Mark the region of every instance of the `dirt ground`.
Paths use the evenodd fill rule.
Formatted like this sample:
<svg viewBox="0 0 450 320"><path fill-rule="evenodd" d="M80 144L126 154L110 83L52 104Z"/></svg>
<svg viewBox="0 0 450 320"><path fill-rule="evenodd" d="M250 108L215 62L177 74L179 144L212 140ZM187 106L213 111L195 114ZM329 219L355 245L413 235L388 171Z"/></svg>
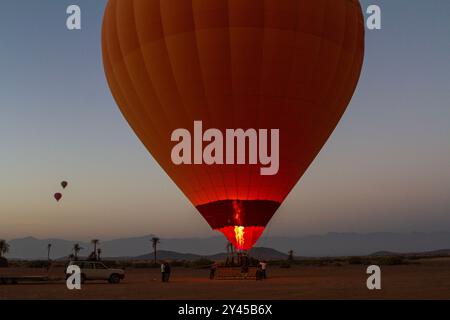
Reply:
<svg viewBox="0 0 450 320"><path fill-rule="evenodd" d="M369 291L366 286L366 267L349 265L341 266L297 266L287 269L272 267L268 269L268 279L264 281L239 281L231 280L215 281L208 280L209 270L174 268L170 283L161 283L159 269L126 269L126 279L120 284L114 285L103 282L89 282L83 285L81 291L69 291L63 281L50 283L7 285L0 285L0 299L181 299L254 299L258 300L271 299L407 299L450 299L450 258L419 261L415 264L395 266L382 266L382 291ZM19 275L33 275L42 274L41 270L25 269L0 269L0 275L10 274ZM52 271L52 276L61 276L64 269Z"/></svg>

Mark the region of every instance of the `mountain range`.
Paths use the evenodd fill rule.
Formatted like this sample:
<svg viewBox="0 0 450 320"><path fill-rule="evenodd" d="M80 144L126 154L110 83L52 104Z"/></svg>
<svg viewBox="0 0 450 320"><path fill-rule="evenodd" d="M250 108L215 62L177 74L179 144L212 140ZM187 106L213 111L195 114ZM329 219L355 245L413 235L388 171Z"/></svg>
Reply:
<svg viewBox="0 0 450 320"><path fill-rule="evenodd" d="M330 233L322 235L317 235L293 237L264 237L257 243L257 247L271 248L283 256L290 250L293 250L296 256L312 257L369 255L375 252L391 252L400 253L433 251L450 248L450 232L436 232L432 233L370 233L366 234L352 233ZM9 240L10 252L6 257L16 259L47 259L47 244L52 243L51 257L55 259L66 256L71 253L74 244L78 242L83 249L79 254L86 257L92 249L90 242L59 239L39 239L32 237ZM212 256L225 250L226 242L223 237L212 237L208 238L162 238L157 250L162 251L199 256ZM142 257L153 251L151 244L151 235L134 237L103 241L99 242L103 257Z"/></svg>
<svg viewBox="0 0 450 320"><path fill-rule="evenodd" d="M161 250L157 252L158 259L163 260L182 260L191 261L196 260L201 258L205 258L216 261L222 261L227 258L227 254L224 252L211 255L202 255L181 253L170 251ZM254 258L262 260L286 260L289 256L276 250L269 248L260 247L256 247L250 250L249 255ZM149 254L143 255L132 258L138 260L153 260L154 258L153 252Z"/></svg>

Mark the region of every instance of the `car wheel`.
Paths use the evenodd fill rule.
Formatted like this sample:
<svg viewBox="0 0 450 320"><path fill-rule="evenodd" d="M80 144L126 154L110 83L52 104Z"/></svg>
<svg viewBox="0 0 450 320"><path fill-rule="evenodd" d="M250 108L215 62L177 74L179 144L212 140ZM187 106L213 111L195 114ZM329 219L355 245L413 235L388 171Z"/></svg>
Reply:
<svg viewBox="0 0 450 320"><path fill-rule="evenodd" d="M112 274L109 279L108 282L112 284L116 284L120 283L120 278L118 274Z"/></svg>

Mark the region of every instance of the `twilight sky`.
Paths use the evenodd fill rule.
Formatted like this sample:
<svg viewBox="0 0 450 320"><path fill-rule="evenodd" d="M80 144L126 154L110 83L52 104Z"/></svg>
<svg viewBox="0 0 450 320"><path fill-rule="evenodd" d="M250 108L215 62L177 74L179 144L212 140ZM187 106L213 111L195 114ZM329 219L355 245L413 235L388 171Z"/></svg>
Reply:
<svg viewBox="0 0 450 320"><path fill-rule="evenodd" d="M96 236L105 239L154 233L164 237L206 236L215 234L178 189L151 157L124 120L108 89L102 67L100 33L105 0L2 0L0 6L0 238L8 239L25 236L89 239ZM264 236L285 235L300 235L331 232L420 231L450 231L450 0L362 0L363 8L375 3L382 7L383 18L381 31L367 31L365 64L357 91L343 119L327 144L273 219ZM66 9L72 3L82 7L82 31L68 31L65 26ZM53 193L60 191L59 182L64 179L70 184L61 203L57 204L52 198Z"/></svg>

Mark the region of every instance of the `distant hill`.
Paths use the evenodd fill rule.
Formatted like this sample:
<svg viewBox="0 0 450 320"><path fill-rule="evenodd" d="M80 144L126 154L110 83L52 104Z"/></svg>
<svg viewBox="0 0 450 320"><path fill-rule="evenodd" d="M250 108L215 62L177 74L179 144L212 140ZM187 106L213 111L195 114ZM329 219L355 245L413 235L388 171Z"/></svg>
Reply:
<svg viewBox="0 0 450 320"><path fill-rule="evenodd" d="M257 242L257 247L273 248L282 255L287 254L288 250L293 250L296 256L310 257L355 256L369 255L373 253L387 252L391 253L430 252L450 247L450 232L437 232L433 233L371 233L367 234L349 233L330 233L322 235L318 235L295 237L263 237ZM47 259L47 244L52 243L51 256L55 258L64 257L70 254L75 243L79 243L84 249L80 252L80 256L88 256L93 247L89 242L58 239L38 239L31 237L9 240L10 252L6 257L24 259ZM225 251L226 240L221 236L206 238L182 238L178 239L162 238L158 250L183 254L192 254L200 256L210 256ZM152 235L118 239L100 242L103 257L136 257L145 255L152 251L150 239ZM258 254L263 255L263 252L254 252Z"/></svg>
<svg viewBox="0 0 450 320"><path fill-rule="evenodd" d="M401 255L398 253L387 251L379 251L374 253L373 253L368 256L377 257L389 257Z"/></svg>
<svg viewBox="0 0 450 320"><path fill-rule="evenodd" d="M192 261L204 258L215 261L224 261L227 257L227 253L224 252L211 255L201 255L189 253L181 253L173 251L161 250L157 250L157 260L165 260ZM396 256L409 257L419 256L423 257L450 256L450 249L445 249L441 250L438 250L422 252L406 253L401 253L386 251L378 251L367 256L371 257L392 257ZM259 247L254 247L249 253L250 256L259 260L287 260L288 255L271 248ZM140 260L152 261L154 258L154 253L152 252L147 254L131 257L132 256L112 257L103 257L103 260L114 260L118 261L133 260L137 261ZM64 256L56 260L63 261L68 260L68 256ZM79 260L87 259L80 255ZM309 257L296 257L298 259Z"/></svg>
<svg viewBox="0 0 450 320"><path fill-rule="evenodd" d="M438 256L450 256L450 249L444 249L440 250L437 250L433 251L425 252L425 255Z"/></svg>
<svg viewBox="0 0 450 320"><path fill-rule="evenodd" d="M183 260L190 261L202 258L202 256L194 254L184 253L177 253L179 252L160 250L162 251L157 251L157 259L160 260ZM153 260L154 258L154 254L153 252L148 254L137 256L132 259L136 260Z"/></svg>
<svg viewBox="0 0 450 320"><path fill-rule="evenodd" d="M276 250L271 248L259 247L255 247L249 251L249 255L254 258L256 259L263 260L282 260L287 259L288 255ZM226 253L221 253L219 254L211 255L206 257L212 260L225 260L227 255Z"/></svg>
<svg viewBox="0 0 450 320"><path fill-rule="evenodd" d="M400 253L385 251L376 252L370 255L371 256L376 257L397 256L409 257L412 256L450 256L450 249L443 249L439 250L420 252Z"/></svg>
<svg viewBox="0 0 450 320"><path fill-rule="evenodd" d="M191 261L203 258L206 258L215 261L225 260L227 256L226 252L210 255L202 255L187 253L182 253L171 251L161 250L157 252L157 260L182 260ZM288 255L280 252L270 248L256 247L249 251L249 255L252 257L261 260L282 260L287 259ZM106 258L104 259L125 260L154 260L154 252L147 254L134 257L126 257Z"/></svg>
<svg viewBox="0 0 450 320"><path fill-rule="evenodd" d="M283 260L288 258L288 254L286 254L271 248L260 247L256 247L251 250L250 250L249 254L253 257L257 259L264 260Z"/></svg>

